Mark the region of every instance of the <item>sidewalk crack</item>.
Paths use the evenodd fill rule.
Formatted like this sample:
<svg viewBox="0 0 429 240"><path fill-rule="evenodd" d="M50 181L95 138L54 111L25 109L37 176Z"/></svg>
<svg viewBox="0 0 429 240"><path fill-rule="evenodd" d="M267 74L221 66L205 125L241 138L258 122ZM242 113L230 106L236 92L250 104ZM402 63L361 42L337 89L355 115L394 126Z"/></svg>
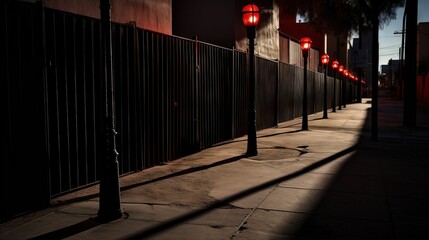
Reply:
<svg viewBox="0 0 429 240"><path fill-rule="evenodd" d="M277 184L259 203L253 208L251 210L243 220L239 226L237 228L234 233L231 237L230 240L235 239L236 236L242 231L248 228L244 226L255 211L255 210L259 208L260 206L267 198L277 187L278 189L279 184Z"/></svg>

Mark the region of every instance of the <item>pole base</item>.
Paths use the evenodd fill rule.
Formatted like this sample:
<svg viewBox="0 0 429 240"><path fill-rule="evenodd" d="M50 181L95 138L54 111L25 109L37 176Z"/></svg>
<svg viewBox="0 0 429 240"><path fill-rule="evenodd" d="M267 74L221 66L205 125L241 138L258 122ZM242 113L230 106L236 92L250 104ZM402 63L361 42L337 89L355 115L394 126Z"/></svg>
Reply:
<svg viewBox="0 0 429 240"><path fill-rule="evenodd" d="M120 219L120 218L124 217L124 211L121 209L117 209L113 210L99 210L96 219L99 222L105 223L110 222L114 220Z"/></svg>
<svg viewBox="0 0 429 240"><path fill-rule="evenodd" d="M258 151L256 150L247 150L246 155L245 153L246 157L257 156L258 155Z"/></svg>
<svg viewBox="0 0 429 240"><path fill-rule="evenodd" d="M322 119L323 118L324 119L328 119L328 114L327 110L324 110L323 115Z"/></svg>
<svg viewBox="0 0 429 240"><path fill-rule="evenodd" d="M303 113L302 121L301 126L302 124L302 129L300 130L309 130L308 125L309 125L308 122L308 117L306 112L304 115Z"/></svg>

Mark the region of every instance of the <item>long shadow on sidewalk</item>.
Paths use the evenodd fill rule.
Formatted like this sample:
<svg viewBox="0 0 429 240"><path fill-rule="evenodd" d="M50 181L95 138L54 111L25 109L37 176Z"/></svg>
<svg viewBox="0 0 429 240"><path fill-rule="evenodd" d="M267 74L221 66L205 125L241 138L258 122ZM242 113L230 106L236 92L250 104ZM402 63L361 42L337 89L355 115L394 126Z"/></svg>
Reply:
<svg viewBox="0 0 429 240"><path fill-rule="evenodd" d="M429 128L423 127L417 127L411 128L402 126L402 108L399 101L388 99L380 99L379 128L379 137L377 141L372 141L369 135L371 118L369 109L364 130L360 138L356 151L334 174L328 185L316 189L312 186L307 186L299 190L313 197L317 193L318 199L311 208L298 212L293 209L278 209L277 213L271 221L277 223L275 229L267 229L267 234L273 234L269 239L343 239L429 239L429 222L426 218L429 214L429 163L427 159L429 153ZM428 115L427 109L420 113L420 125L427 124ZM287 192L294 188L293 184L284 183L279 191ZM259 216L269 215L261 210Z"/></svg>
<svg viewBox="0 0 429 240"><path fill-rule="evenodd" d="M354 151L355 151L357 146L355 145L324 159L295 172L272 180L256 186L250 188L228 197L220 201L211 204L202 209L191 212L155 226L141 231L133 234L123 239L139 239L146 238L153 235L178 225L191 219L195 218L204 214L214 209L219 208L229 203L240 199L285 181L292 179L309 172L314 170L328 163L333 161L338 158Z"/></svg>
<svg viewBox="0 0 429 240"><path fill-rule="evenodd" d="M291 180L311 174L337 159L353 152L347 160L343 158L344 164L332 174L333 178L328 185L320 189L310 187L299 190L317 194L309 194L309 196L317 195L318 199L312 207L302 211L297 211L293 209L257 209L254 214L262 216L253 220L251 215L238 237L246 237L250 236L254 239L296 239L413 239L420 238L428 231L429 223L426 219L429 214L429 163L426 159L428 154L429 130L421 134L421 128L406 129L397 133L402 137L402 141L386 141L383 134L388 133L396 129L389 129L385 121L397 116L397 106L394 102L392 112L388 105L381 106L380 129L381 133L379 141L375 142L370 139L369 133L371 115L369 108L363 131L357 144L353 146L295 172L272 180L245 190L209 205L202 209L197 210L132 234L123 239L142 239L169 229L232 202L273 186L280 191L293 187L286 184ZM252 221L258 221L262 219L272 222L266 226L276 226L275 229L261 229L257 227L252 233ZM412 137L416 133L419 137L419 147ZM262 224L257 223L254 227Z"/></svg>
<svg viewBox="0 0 429 240"><path fill-rule="evenodd" d="M123 185L120 189L121 192L124 191L145 185L172 178L201 171L226 164L232 163L237 161L245 157L245 155L239 155L219 161L210 164L198 166L193 167L175 172L156 178L124 186ZM79 197L77 197L57 203L55 206L60 206L65 205L76 202L86 201L95 198L99 197L99 193L95 193Z"/></svg>
<svg viewBox="0 0 429 240"><path fill-rule="evenodd" d="M94 218L90 218L88 219L83 221L55 231L51 232L32 238L30 239L33 240L47 240L45 239L54 240L58 240L67 238L77 234L96 227L102 224Z"/></svg>

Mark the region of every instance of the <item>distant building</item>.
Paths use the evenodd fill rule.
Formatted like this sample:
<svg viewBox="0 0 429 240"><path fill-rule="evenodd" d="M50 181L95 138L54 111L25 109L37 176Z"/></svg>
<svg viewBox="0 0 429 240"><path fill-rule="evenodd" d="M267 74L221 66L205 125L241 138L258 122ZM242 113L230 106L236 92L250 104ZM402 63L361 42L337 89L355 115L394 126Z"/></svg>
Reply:
<svg viewBox="0 0 429 240"><path fill-rule="evenodd" d="M429 22L422 22L418 24L417 41L417 68L418 72L417 83L417 99L418 103L429 107L429 73L428 75L429 69L429 44L428 46L429 38Z"/></svg>
<svg viewBox="0 0 429 240"><path fill-rule="evenodd" d="M320 56L325 52L330 56L331 62L335 60L339 61L341 65L347 66L347 35L336 36L332 35L326 35L309 22L305 22L297 17L297 9L292 8L284 1L279 1L280 16L279 14L280 22L280 61L288 63L298 65L297 62L302 62L300 59L302 54L297 44L302 37L309 37L312 41L312 46L313 50L310 54L309 59L309 69L317 70L320 65ZM285 42L285 39L290 40Z"/></svg>
<svg viewBox="0 0 429 240"><path fill-rule="evenodd" d="M429 70L429 45L427 44L429 41L429 22L423 22L418 24L417 54L417 58L418 74L422 76L428 75L427 74Z"/></svg>
<svg viewBox="0 0 429 240"><path fill-rule="evenodd" d="M387 90L389 94L389 96L399 96L400 86L400 70L401 72L400 66L401 60L397 59L396 60L392 59L390 59L387 65L381 65L381 73L384 77L384 82L383 80L380 84L380 88Z"/></svg>
<svg viewBox="0 0 429 240"><path fill-rule="evenodd" d="M353 72L357 73L359 68L363 68L363 79L366 83L367 88L372 86L372 37L370 32L363 34L362 39L362 46L359 50L359 38L353 38L352 45L349 50L348 57L349 67Z"/></svg>

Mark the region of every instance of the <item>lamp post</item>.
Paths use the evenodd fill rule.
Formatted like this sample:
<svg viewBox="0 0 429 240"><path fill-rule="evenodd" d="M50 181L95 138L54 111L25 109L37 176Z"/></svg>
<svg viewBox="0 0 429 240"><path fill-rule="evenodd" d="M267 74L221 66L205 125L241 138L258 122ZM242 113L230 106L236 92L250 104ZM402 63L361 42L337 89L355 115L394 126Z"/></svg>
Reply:
<svg viewBox="0 0 429 240"><path fill-rule="evenodd" d="M362 86L363 96L366 97L367 95L366 81L362 79L361 81L360 79Z"/></svg>
<svg viewBox="0 0 429 240"><path fill-rule="evenodd" d="M329 63L329 55L327 55L326 53L322 55L321 58L322 65L324 66L324 95L323 102L324 106L323 113L323 117L324 119L328 118L327 107L327 66Z"/></svg>
<svg viewBox="0 0 429 240"><path fill-rule="evenodd" d="M356 76L353 74L351 78L351 88L350 86L351 90L352 102L355 102L357 100L356 95L357 92L356 91L357 83Z"/></svg>
<svg viewBox="0 0 429 240"><path fill-rule="evenodd" d="M307 37L305 37L300 40L300 46L302 50L304 61L304 79L303 100L302 119L302 130L308 130L308 123L307 104L307 66L308 52L311 47L311 43L312 43L311 39Z"/></svg>
<svg viewBox="0 0 429 240"><path fill-rule="evenodd" d="M349 95L352 103L353 101L353 88L354 74L351 72L349 72L349 77L348 75L350 85L349 90Z"/></svg>
<svg viewBox="0 0 429 240"><path fill-rule="evenodd" d="M339 105L338 110L342 110L343 93L343 89L342 88L343 84L342 80L342 76L344 69L343 65L341 65L338 67L340 84L339 90L340 88L339 101Z"/></svg>
<svg viewBox="0 0 429 240"><path fill-rule="evenodd" d="M356 94L356 99L358 103L361 103L361 93L360 93L362 88L361 86L361 82L359 81L359 77L357 76L355 76L355 80L354 78L356 89L355 88Z"/></svg>
<svg viewBox="0 0 429 240"><path fill-rule="evenodd" d="M336 112L336 72L339 66L339 62L336 60L335 59L332 63L332 68L334 71L334 75L333 92L333 101L332 110L333 108L332 112Z"/></svg>
<svg viewBox="0 0 429 240"><path fill-rule="evenodd" d="M353 73L349 73L350 84L349 95L350 93L351 102L353 102L354 98L353 100L354 95L352 94L354 94L353 89L354 81L353 83L354 79L354 75Z"/></svg>
<svg viewBox="0 0 429 240"><path fill-rule="evenodd" d="M260 16L259 8L254 4L248 4L242 8L242 17L243 23L247 29L247 37L249 41L249 96L248 119L248 136L247 149L246 156L256 156L258 153L257 149L256 128L256 118L255 95L255 88L256 90L255 81L255 72L254 49L254 41L256 33L256 26L259 24Z"/></svg>
<svg viewBox="0 0 429 240"><path fill-rule="evenodd" d="M100 178L99 193L99 209L97 219L103 222L107 222L123 217L123 212L120 200L119 175L118 164L115 137L116 137L115 124L114 97L113 90L112 57L111 28L111 9L110 0L100 0L101 35L102 53L102 60L104 83L104 121L105 129L103 146L105 151L103 155Z"/></svg>
<svg viewBox="0 0 429 240"><path fill-rule="evenodd" d="M344 95L343 98L343 108L346 108L346 95L347 97L346 92L346 81L349 75L349 72L346 68L343 72L343 73L345 77L343 84L343 91L342 91Z"/></svg>

